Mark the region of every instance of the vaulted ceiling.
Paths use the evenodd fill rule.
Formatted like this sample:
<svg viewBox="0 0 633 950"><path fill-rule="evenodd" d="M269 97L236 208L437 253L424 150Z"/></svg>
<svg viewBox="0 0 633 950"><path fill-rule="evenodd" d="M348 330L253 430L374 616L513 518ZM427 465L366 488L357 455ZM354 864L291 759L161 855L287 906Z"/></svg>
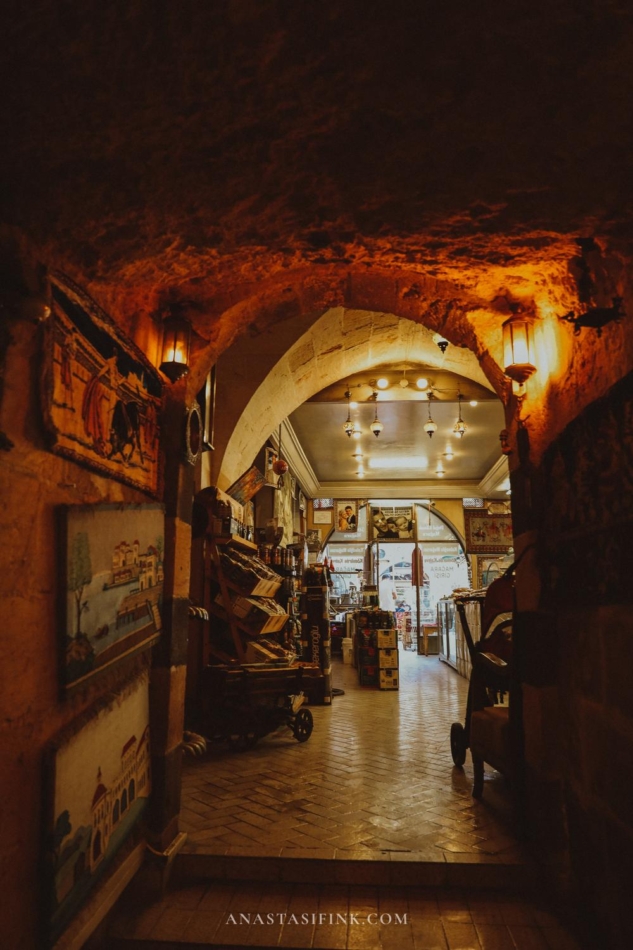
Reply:
<svg viewBox="0 0 633 950"><path fill-rule="evenodd" d="M71 273L135 335L144 321L177 304L195 321L198 345L217 354L249 320L247 311L224 322L220 315L285 273L336 264L366 268L405 268L456 283L458 295L490 301L500 292L548 296L555 306L566 306L576 291L567 271L577 235L595 235L618 253L629 247L631 217L633 129L629 116L633 90L633 32L631 6L623 0L580 4L573 0L519 2L387 4L382 0L300 3L289 0L220 0L215 3L87 0L79 5L33 0L5 11L1 70L2 180L0 218L35 240L43 259Z"/></svg>

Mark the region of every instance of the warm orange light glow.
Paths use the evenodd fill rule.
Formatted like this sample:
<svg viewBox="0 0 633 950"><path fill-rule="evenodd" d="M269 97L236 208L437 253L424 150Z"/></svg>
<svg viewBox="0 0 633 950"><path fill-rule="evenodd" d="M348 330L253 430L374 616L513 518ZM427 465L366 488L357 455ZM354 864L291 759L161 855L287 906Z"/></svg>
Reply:
<svg viewBox="0 0 633 950"><path fill-rule="evenodd" d="M169 318L164 321L163 328L163 339L160 369L173 383L188 372L191 327L187 321L176 318Z"/></svg>

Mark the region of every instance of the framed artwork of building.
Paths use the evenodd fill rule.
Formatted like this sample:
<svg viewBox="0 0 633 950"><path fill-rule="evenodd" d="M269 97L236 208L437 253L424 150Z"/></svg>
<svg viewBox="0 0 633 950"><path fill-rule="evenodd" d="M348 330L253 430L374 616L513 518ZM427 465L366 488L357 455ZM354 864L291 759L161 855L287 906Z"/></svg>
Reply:
<svg viewBox="0 0 633 950"><path fill-rule="evenodd" d="M45 852L46 892L44 930L49 942L57 940L111 863L114 857L131 835L145 807L151 789L149 733L148 673L144 672L124 685L114 700L103 702L66 728L49 746L45 759L46 829L44 846Z"/></svg>
<svg viewBox="0 0 633 950"><path fill-rule="evenodd" d="M63 556L60 604L60 663L64 688L74 687L127 656L148 648L158 639L162 627L160 611L162 603L164 543L164 514L161 505L110 505L63 507L58 514Z"/></svg>
<svg viewBox="0 0 633 950"><path fill-rule="evenodd" d="M464 509L466 549L469 554L505 554L513 544L513 536L512 519L510 514L492 514L479 510Z"/></svg>
<svg viewBox="0 0 633 950"><path fill-rule="evenodd" d="M50 436L53 451L154 496L160 493L162 472L159 448L163 385L159 374L146 357L90 298L67 278L57 274L51 278L52 312L47 322L42 396L44 421Z"/></svg>

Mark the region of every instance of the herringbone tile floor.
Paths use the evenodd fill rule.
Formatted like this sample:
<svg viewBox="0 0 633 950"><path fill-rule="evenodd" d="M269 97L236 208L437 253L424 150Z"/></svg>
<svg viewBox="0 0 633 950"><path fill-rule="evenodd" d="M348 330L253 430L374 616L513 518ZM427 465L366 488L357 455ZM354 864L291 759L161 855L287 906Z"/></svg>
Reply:
<svg viewBox="0 0 633 950"><path fill-rule="evenodd" d="M489 770L482 802L473 801L470 755L463 771L453 768L448 735L452 721L463 721L468 683L435 657L422 657L400 650L401 687L398 692L363 689L358 686L356 669L334 660L334 685L344 688L346 695L335 697L331 707L312 707L315 723L312 738L300 745L285 728L262 739L255 748L242 754L229 751L224 745L213 747L205 759L188 761L184 770L181 828L189 834L189 847L217 854L239 852L278 855L287 849L309 849L313 856L351 858L351 852L414 852L419 860L440 860L515 862L521 857L512 833L510 806L504 778Z"/></svg>

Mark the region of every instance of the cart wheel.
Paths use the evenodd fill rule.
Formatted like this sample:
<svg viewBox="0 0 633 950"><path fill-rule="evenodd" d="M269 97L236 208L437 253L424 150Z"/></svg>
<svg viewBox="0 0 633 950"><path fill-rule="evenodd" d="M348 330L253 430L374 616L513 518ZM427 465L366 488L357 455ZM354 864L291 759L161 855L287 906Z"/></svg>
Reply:
<svg viewBox="0 0 633 950"><path fill-rule="evenodd" d="M465 761L467 745L466 734L464 727L461 723L452 723L450 734L451 753L455 766L462 767Z"/></svg>
<svg viewBox="0 0 633 950"><path fill-rule="evenodd" d="M313 730L313 716L309 709L300 709L295 718L293 728L293 736L300 742L304 742L308 740Z"/></svg>

